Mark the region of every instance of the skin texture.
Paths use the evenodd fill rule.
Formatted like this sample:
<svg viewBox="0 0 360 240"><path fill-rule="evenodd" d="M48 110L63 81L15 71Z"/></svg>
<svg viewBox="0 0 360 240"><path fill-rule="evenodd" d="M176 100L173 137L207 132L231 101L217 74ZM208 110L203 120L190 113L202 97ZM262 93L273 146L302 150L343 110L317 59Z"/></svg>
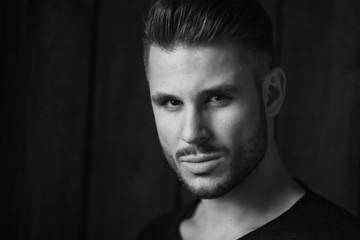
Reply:
<svg viewBox="0 0 360 240"><path fill-rule="evenodd" d="M248 50L242 49L242 54L231 54L237 46L231 43L224 45L215 45L211 47L179 47L172 51L168 52L153 46L150 51L149 79L152 102L160 141L167 160L190 191L200 198L217 198L225 194L238 185L253 171L264 156L267 139L265 114L260 95L255 89L254 78L250 59L252 55ZM210 161L189 163L194 156L209 156ZM197 159L193 161L203 161Z"/></svg>
<svg viewBox="0 0 360 240"><path fill-rule="evenodd" d="M228 40L205 46L186 47L180 46L168 51L151 45L147 70L152 104L160 142L167 159L180 178L194 194L202 199L192 216L181 223L180 232L183 239L236 239L270 221L287 210L303 195L303 191L286 171L281 162L273 136L273 119L280 110L285 94L285 76L282 70L278 68L264 71L261 79L254 79L254 73L262 58L233 41ZM255 87L255 81L259 81L259 87Z"/></svg>

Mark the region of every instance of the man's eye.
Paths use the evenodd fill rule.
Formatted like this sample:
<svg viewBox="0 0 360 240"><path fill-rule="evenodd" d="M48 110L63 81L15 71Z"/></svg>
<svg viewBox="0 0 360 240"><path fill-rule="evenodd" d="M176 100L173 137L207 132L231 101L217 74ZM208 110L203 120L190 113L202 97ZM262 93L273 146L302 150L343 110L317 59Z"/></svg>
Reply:
<svg viewBox="0 0 360 240"><path fill-rule="evenodd" d="M208 100L208 104L212 106L225 106L231 102L231 97L228 96L223 94L218 94L210 96Z"/></svg>
<svg viewBox="0 0 360 240"><path fill-rule="evenodd" d="M181 101L174 99L170 99L167 103L173 106L177 106L181 104Z"/></svg>
<svg viewBox="0 0 360 240"><path fill-rule="evenodd" d="M208 100L211 102L220 102L224 101L228 99L228 97L224 95L214 95Z"/></svg>
<svg viewBox="0 0 360 240"><path fill-rule="evenodd" d="M177 110L182 104L183 103L179 100L175 99L168 99L164 101L163 101L161 105L166 109L172 111Z"/></svg>

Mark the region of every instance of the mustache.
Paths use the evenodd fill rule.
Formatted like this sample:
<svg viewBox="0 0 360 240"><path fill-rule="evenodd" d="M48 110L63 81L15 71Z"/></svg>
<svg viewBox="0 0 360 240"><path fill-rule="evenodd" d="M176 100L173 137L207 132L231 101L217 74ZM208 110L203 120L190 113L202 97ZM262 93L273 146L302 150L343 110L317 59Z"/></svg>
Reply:
<svg viewBox="0 0 360 240"><path fill-rule="evenodd" d="M178 159L181 157L189 155L195 155L198 153L205 153L216 152L220 150L215 147L211 146L199 146L191 145L177 151L175 155L176 159Z"/></svg>

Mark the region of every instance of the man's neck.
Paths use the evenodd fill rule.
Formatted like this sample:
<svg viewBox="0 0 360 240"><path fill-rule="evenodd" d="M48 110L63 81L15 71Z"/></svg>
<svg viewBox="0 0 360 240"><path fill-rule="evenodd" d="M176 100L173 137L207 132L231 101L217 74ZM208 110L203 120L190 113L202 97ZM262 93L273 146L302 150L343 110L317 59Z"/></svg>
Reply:
<svg viewBox="0 0 360 240"><path fill-rule="evenodd" d="M221 198L209 200L202 200L191 218L183 222L181 229L182 234L200 232L202 236L197 233L198 239L207 238L211 235L211 239L221 238L230 237L238 238L248 233L274 219L289 209L304 194L304 190L300 187L288 173L282 165L277 150L275 146L269 146L268 151L265 157L256 169L246 179L243 183Z"/></svg>

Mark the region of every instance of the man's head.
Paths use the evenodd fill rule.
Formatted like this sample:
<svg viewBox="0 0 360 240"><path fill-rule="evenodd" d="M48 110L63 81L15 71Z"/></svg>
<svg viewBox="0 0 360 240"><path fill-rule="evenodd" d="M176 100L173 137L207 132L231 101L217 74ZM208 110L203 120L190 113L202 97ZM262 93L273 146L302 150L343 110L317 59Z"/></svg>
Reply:
<svg viewBox="0 0 360 240"><path fill-rule="evenodd" d="M157 0L154 4L149 12L145 28L145 35L143 40L144 46L144 58L145 66L147 69L149 51L151 46L156 46L169 51L179 46L204 46L223 39L229 39L236 40L238 43L255 52L259 59L256 67L262 67L266 69L272 68L274 64L273 39L272 23L268 15L261 5L256 0Z"/></svg>
<svg viewBox="0 0 360 240"><path fill-rule="evenodd" d="M144 58L159 138L166 157L181 179L190 190L201 198L217 198L229 192L251 174L266 154L268 137L267 118L275 116L281 106L284 85L279 80L282 74L279 70L270 70L273 66L272 33L270 20L264 9L254 0L159 0L151 8L146 25L144 43Z"/></svg>

